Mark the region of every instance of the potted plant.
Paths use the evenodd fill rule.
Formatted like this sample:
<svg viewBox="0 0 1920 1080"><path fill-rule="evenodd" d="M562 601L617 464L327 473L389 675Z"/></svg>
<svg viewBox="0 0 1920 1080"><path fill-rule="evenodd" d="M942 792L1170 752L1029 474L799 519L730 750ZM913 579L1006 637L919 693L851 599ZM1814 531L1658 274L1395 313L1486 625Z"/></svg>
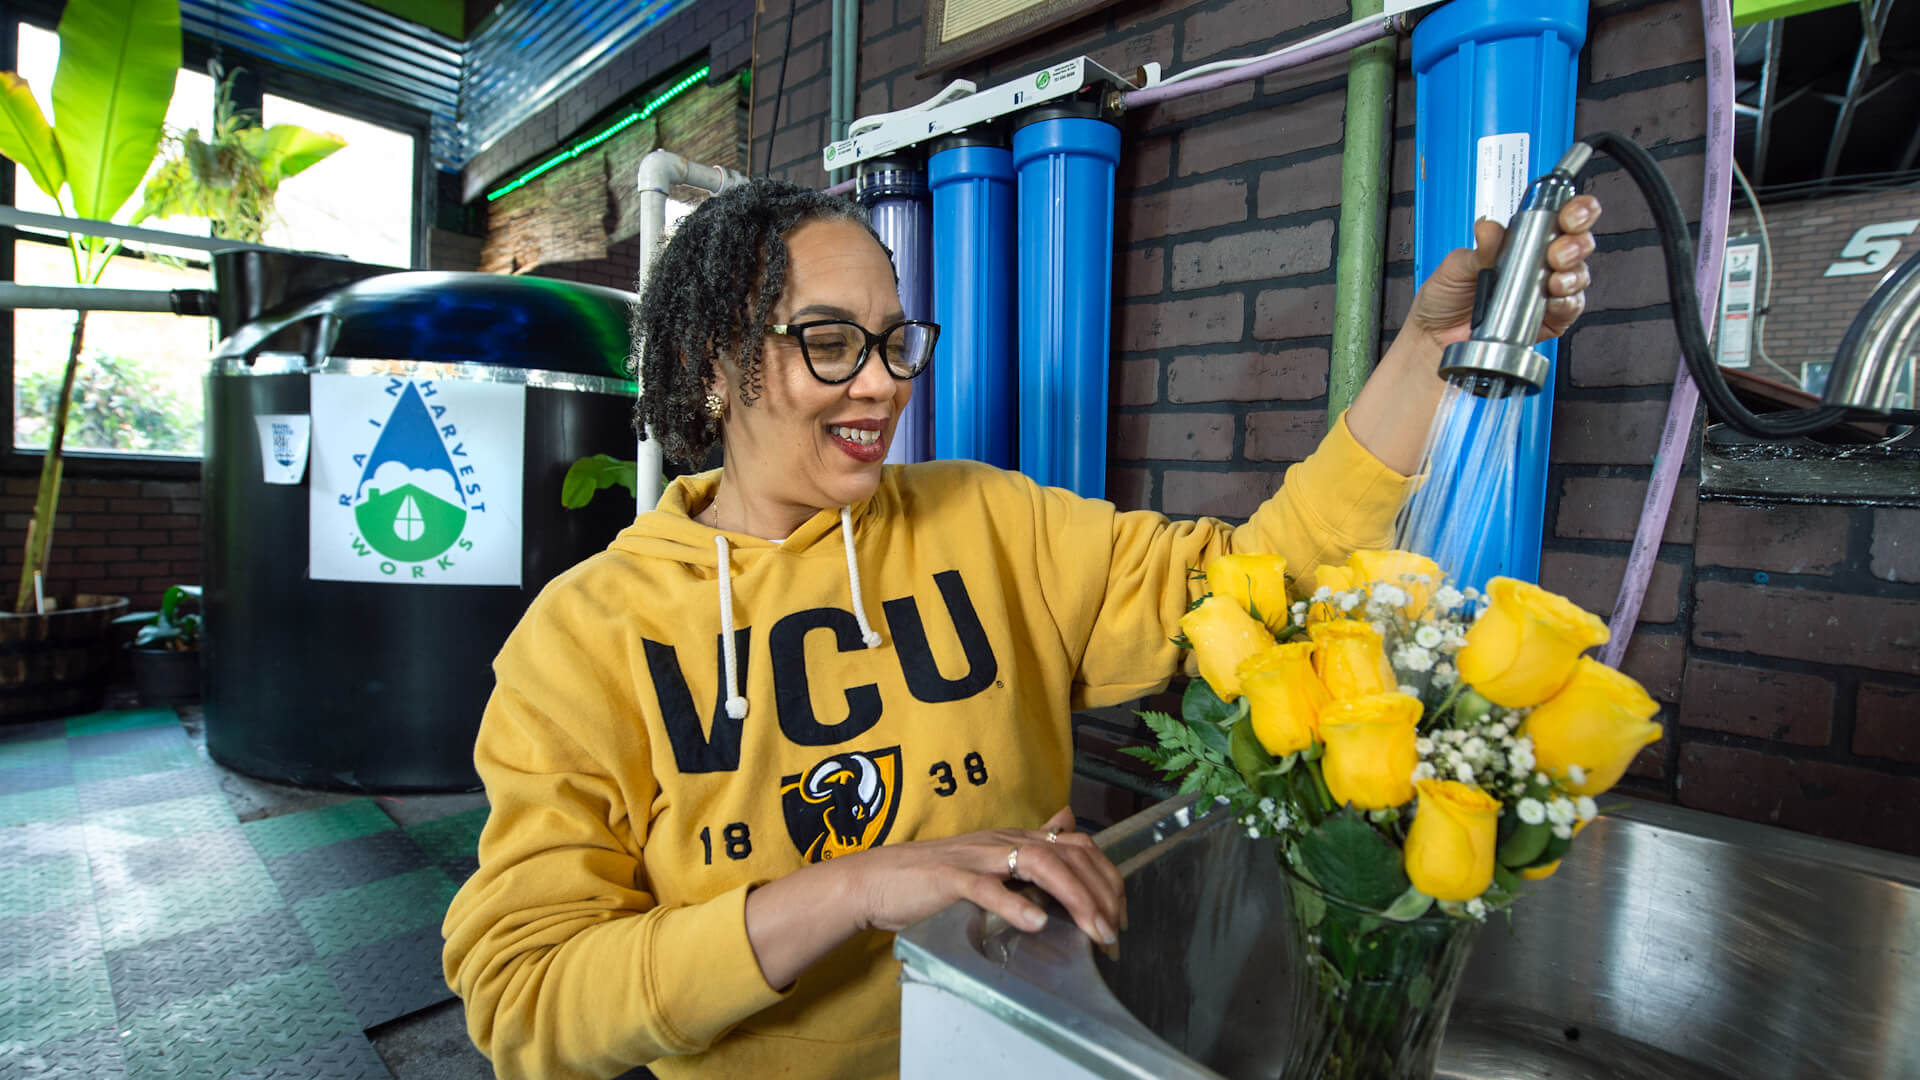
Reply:
<svg viewBox="0 0 1920 1080"><path fill-rule="evenodd" d="M174 585L165 590L159 611L130 613L113 620L117 624L140 627L128 646L134 679L141 700L147 705L167 705L198 701L200 694L200 638L202 615L197 611L181 611L182 603L191 600L197 605L202 589L195 585Z"/></svg>

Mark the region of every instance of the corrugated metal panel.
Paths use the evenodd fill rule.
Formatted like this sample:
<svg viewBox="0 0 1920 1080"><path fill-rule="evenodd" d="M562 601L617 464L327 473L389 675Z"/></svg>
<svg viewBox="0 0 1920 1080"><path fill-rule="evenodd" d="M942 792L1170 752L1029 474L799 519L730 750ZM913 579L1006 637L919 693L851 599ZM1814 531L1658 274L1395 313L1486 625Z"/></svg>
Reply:
<svg viewBox="0 0 1920 1080"><path fill-rule="evenodd" d="M187 32L244 50L289 68L364 89L380 97L431 114L430 154L436 167L455 169L472 155L458 118L464 45L452 38L366 6L333 0L181 0L182 24Z"/></svg>
<svg viewBox="0 0 1920 1080"><path fill-rule="evenodd" d="M509 5L469 40L461 94L466 151L462 161L483 150L560 97L566 89L586 79L669 16L690 5L695 0L527 0Z"/></svg>

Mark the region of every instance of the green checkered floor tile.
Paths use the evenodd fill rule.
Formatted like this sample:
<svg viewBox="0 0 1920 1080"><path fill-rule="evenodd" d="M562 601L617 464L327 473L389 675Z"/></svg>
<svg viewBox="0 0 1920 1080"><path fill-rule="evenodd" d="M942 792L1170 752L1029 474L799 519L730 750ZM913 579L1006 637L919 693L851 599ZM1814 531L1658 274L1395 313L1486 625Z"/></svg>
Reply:
<svg viewBox="0 0 1920 1080"><path fill-rule="evenodd" d="M125 1020L129 1035L123 1047L130 1075L143 1078L197 1080L237 1073L360 1033L360 1028L325 969L306 964L210 994L174 1003Z"/></svg>
<svg viewBox="0 0 1920 1080"><path fill-rule="evenodd" d="M320 957L439 923L459 885L438 868L427 868L373 883L339 891L300 902L294 909Z"/></svg>
<svg viewBox="0 0 1920 1080"><path fill-rule="evenodd" d="M488 810L483 807L408 827L406 831L433 861L445 863L473 856L477 850L479 836L487 820Z"/></svg>
<svg viewBox="0 0 1920 1080"><path fill-rule="evenodd" d="M438 926L457 885L453 876L472 861L486 810L468 810L401 829L377 802L367 798L240 824L221 786L222 771L207 761L171 712L140 710L102 713L5 732L0 740L0 956L0 1077L65 1075L142 1080L299 1076L330 1080L386 1075L362 1030L451 997L440 982Z"/></svg>
<svg viewBox="0 0 1920 1080"><path fill-rule="evenodd" d="M313 810L250 822L245 827L248 837L263 858L287 855L395 828L394 822L373 801L362 799Z"/></svg>
<svg viewBox="0 0 1920 1080"><path fill-rule="evenodd" d="M136 709L130 710L107 711L70 718L65 721L66 735L72 737L121 731L137 728L173 726L179 725L179 718L172 710L154 709Z"/></svg>
<svg viewBox="0 0 1920 1080"><path fill-rule="evenodd" d="M67 761L69 757L67 740L62 738L32 740L15 743L0 744L0 769L19 768L47 765Z"/></svg>
<svg viewBox="0 0 1920 1080"><path fill-rule="evenodd" d="M18 918L90 901L91 895L87 856L83 853L68 853L21 862L0 872L0 920Z"/></svg>
<svg viewBox="0 0 1920 1080"><path fill-rule="evenodd" d="M105 957L94 955L74 964L15 968L0 973L0 1034L0 1041L24 1048L63 1038L94 1028L114 1024L116 1016Z"/></svg>
<svg viewBox="0 0 1920 1080"><path fill-rule="evenodd" d="M38 822L55 821L79 814L79 805L75 788L68 786L59 786L0 796L0 828Z"/></svg>

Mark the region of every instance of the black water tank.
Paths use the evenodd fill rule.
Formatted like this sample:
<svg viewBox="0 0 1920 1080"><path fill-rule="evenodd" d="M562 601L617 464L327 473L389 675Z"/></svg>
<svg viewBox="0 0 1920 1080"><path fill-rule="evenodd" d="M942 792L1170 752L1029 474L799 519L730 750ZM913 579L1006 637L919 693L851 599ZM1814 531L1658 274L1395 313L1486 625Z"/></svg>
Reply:
<svg viewBox="0 0 1920 1080"><path fill-rule="evenodd" d="M608 543L632 518L632 505L621 488L604 493L584 510L560 506L561 481L572 461L595 453L631 458L633 387L626 370L630 293L546 279L470 273L393 272L293 295L228 332L209 373L204 490L206 737L213 758L247 774L306 787L383 792L469 790L478 786L471 748L493 680L490 661L543 584ZM423 583L437 560L376 559L395 568L394 579L377 582L313 579L309 573L310 492L317 460L297 485L267 484L257 418L269 414L309 415L314 373L345 375L399 388L472 382L525 384L519 586ZM411 499L394 513L414 538L427 537ZM477 521L481 496L472 497L460 520ZM429 517L449 503L420 495ZM374 427L403 420L399 404ZM400 555L419 555L438 541L427 540ZM369 504L380 493L360 479Z"/></svg>

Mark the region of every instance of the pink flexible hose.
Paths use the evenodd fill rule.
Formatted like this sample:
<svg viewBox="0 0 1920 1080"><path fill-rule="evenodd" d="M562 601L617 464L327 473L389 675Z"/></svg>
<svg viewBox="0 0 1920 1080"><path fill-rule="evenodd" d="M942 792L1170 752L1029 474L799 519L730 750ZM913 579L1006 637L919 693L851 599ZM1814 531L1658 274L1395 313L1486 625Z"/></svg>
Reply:
<svg viewBox="0 0 1920 1080"><path fill-rule="evenodd" d="M1324 40L1280 50L1254 62L1182 81L1122 93L1121 103L1129 109L1166 101L1223 87L1346 52L1394 33L1400 24L1401 16L1381 16L1362 22L1357 22Z"/></svg>
<svg viewBox="0 0 1920 1080"><path fill-rule="evenodd" d="M1731 194L1731 165L1733 146L1733 69L1731 23L1725 0L1701 0L1706 43L1707 144L1701 224L1695 270L1703 324L1711 326L1716 307ZM1690 441L1700 393L1683 362L1675 376L1674 389L1630 557L1610 622L1611 639L1600 651L1600 662L1618 669L1632 636L1654 566Z"/></svg>

